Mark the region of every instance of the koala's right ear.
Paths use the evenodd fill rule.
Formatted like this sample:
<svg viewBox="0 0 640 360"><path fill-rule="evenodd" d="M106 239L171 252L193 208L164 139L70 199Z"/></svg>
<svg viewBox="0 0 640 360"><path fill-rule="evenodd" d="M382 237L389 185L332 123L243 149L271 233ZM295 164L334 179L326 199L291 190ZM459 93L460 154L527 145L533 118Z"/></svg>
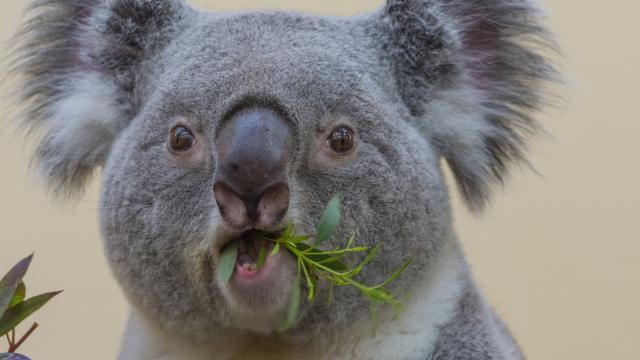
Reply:
<svg viewBox="0 0 640 360"><path fill-rule="evenodd" d="M376 34L375 41L391 71L399 96L413 116L408 118L425 137L429 139L451 169L459 189L469 208L478 211L483 209L496 185L501 185L509 172L511 165L526 162L526 152L529 139L538 133L540 128L535 114L545 103L547 86L559 79L548 57L556 47L542 22L542 13L531 0L387 0L378 22L383 35Z"/></svg>
<svg viewBox="0 0 640 360"><path fill-rule="evenodd" d="M14 63L9 71L20 78L17 96L24 109L20 126L30 132L35 129L41 136L34 158L42 176L54 194L66 197L76 194L84 187L96 168L104 163L117 136L128 124L138 110L139 71L143 61L154 56L183 30L191 11L181 0L35 0L27 9L27 19L15 38Z"/></svg>

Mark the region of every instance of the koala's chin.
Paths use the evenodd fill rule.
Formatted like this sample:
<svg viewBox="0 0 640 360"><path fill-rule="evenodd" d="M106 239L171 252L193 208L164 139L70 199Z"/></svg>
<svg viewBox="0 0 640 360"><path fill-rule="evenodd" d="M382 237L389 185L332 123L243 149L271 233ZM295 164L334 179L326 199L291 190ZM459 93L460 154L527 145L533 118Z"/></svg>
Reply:
<svg viewBox="0 0 640 360"><path fill-rule="evenodd" d="M230 326L238 329L267 334L276 330L283 324L290 301L291 284L293 284L296 273L296 261L290 253L284 251L280 251L272 256L267 256L263 266L257 270L256 264L259 245L245 234L239 238L231 241L239 243L239 252L234 271L230 279L226 283L216 276L218 286L228 310L231 323ZM265 248L269 251L269 245L264 244Z"/></svg>

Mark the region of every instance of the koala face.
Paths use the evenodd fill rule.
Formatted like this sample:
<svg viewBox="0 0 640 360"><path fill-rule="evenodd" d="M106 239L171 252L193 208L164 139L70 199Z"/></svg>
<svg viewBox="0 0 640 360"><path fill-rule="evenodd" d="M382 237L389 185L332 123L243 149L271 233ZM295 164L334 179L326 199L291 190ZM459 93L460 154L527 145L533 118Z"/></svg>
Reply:
<svg viewBox="0 0 640 360"><path fill-rule="evenodd" d="M224 19L207 15L159 55L161 65L154 68L140 114L115 143L104 173L102 224L109 256L132 301L166 323L198 325L193 334L205 334L207 327L216 326L270 332L282 324L288 306L290 289L298 268L292 255L282 252L268 262L259 279L246 278L237 273L227 285L214 276L221 247L246 236L255 230L279 231L291 220L299 233L313 234L325 205L333 195L339 195L344 207L339 233L325 247L334 248L355 233L359 245L382 244L382 255L361 278L366 283L379 283L411 256L418 260L402 279L407 286L424 274L431 253L445 237L449 221L447 197L435 151L402 116L400 105L387 95L367 63L377 55L365 46L368 35L351 22L321 23L302 17L276 13L232 16ZM315 330L336 323L348 324L369 307L366 300L350 289L335 289L335 303L328 311L323 300L305 307L303 325ZM176 147L176 131L185 132L187 147ZM266 219L270 212L261 206L274 207L281 213ZM359 32L347 43L339 34ZM260 207L260 213L251 217L251 206Z"/></svg>
<svg viewBox="0 0 640 360"><path fill-rule="evenodd" d="M277 12L230 14L201 13L178 1L119 0L109 1L46 0L38 2L24 31L15 71L24 75L23 99L30 125L45 131L36 155L43 174L57 194L70 195L83 186L96 167L103 166L101 224L108 258L132 305L161 326L192 339L206 339L219 330L271 334L283 322L297 266L293 256L281 250L258 274L249 266L258 231L277 233L292 221L298 233L313 234L326 203L336 194L342 199L343 213L338 233L324 247L340 246L352 233L360 245L382 244L381 254L358 278L366 284L377 284L411 257L414 263L395 284L395 290L408 292L425 277L442 244L453 237L447 189L442 178L441 159L448 163L470 208L481 209L493 185L504 178L509 163L522 158L526 138L537 128L529 113L540 105L539 84L554 75L542 56L528 45L547 41L531 4L506 1L389 1L381 11L349 18L327 18ZM322 301L304 304L298 323L288 334L308 339L322 330L344 328L368 314L368 302L350 288L335 289L331 309ZM221 250L232 242L242 243L236 272L228 284L218 280L217 267ZM328 294L324 284L320 284L319 300Z"/></svg>

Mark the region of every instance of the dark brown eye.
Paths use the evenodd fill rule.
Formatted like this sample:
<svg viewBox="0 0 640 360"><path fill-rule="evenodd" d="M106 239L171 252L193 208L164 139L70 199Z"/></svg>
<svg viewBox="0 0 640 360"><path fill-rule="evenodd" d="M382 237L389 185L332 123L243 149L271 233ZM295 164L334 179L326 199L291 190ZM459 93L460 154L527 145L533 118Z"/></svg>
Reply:
<svg viewBox="0 0 640 360"><path fill-rule="evenodd" d="M171 130L169 142L169 146L172 151L177 152L184 152L188 150L192 147L195 140L193 135L190 130L183 126L176 126Z"/></svg>
<svg viewBox="0 0 640 360"><path fill-rule="evenodd" d="M328 143L332 149L337 153L343 154L348 152L352 150L354 145L354 139L353 130L347 127L340 127L333 130L328 139Z"/></svg>

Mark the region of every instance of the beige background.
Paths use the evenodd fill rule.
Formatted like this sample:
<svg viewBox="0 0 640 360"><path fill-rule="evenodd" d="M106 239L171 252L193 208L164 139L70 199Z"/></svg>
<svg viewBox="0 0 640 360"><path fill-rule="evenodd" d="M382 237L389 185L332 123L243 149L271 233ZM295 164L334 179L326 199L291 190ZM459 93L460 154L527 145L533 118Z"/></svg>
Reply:
<svg viewBox="0 0 640 360"><path fill-rule="evenodd" d="M498 196L491 210L481 217L472 217L456 203L457 226L480 286L508 323L530 359L639 359L640 289L640 231L638 211L640 177L638 136L640 132L638 85L640 81L640 26L636 25L640 3L632 0L587 1L545 0L553 27L565 52L562 68L570 82L564 91L566 105L543 116L544 123L554 137L535 145L531 160L539 172L522 171L514 176L508 189ZM0 124L0 272L4 272L17 260L35 250L36 259L26 281L31 293L64 288L65 292L34 317L42 325L22 350L36 360L57 359L115 359L126 315L126 305L106 265L98 235L97 190L95 184L84 200L73 206L55 206L28 173L28 158L31 146L12 133L12 128ZM376 8L383 0L358 1L334 0L313 1L285 0L278 1L201 0L192 3L214 10L261 8L298 9L326 14L348 14ZM0 5L0 40L6 40L18 24L23 0L1 0Z"/></svg>

